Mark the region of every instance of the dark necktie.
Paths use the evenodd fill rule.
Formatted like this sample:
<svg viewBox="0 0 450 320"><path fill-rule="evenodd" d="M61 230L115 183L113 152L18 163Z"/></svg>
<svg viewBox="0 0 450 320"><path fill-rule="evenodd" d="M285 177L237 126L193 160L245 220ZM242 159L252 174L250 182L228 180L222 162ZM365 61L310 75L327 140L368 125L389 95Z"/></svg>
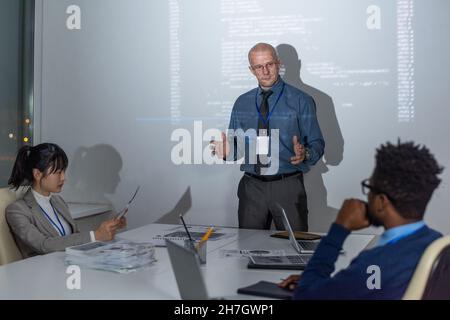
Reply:
<svg viewBox="0 0 450 320"><path fill-rule="evenodd" d="M273 93L273 91L269 90L261 92L262 98L260 109L261 116L265 119L265 125L261 118L259 118L258 127L258 129L269 129L268 127L269 125L267 117L268 117L269 111L268 99Z"/></svg>
<svg viewBox="0 0 450 320"><path fill-rule="evenodd" d="M262 135L266 136L268 135L269 125L268 117L269 111L269 106L268 101L269 97L273 94L273 90L261 91L262 101L260 107L260 111L261 115L265 121L265 123L259 116L258 123L258 131L264 131L265 133L258 132L258 135ZM261 167L268 167L267 161L268 161L267 155L257 155L257 162L255 166L255 171L257 175L261 174Z"/></svg>

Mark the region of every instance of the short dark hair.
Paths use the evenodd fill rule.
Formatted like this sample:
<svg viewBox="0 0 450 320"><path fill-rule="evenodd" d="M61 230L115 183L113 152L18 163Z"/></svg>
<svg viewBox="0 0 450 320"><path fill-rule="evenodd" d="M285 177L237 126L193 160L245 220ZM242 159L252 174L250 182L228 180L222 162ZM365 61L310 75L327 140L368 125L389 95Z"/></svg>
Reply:
<svg viewBox="0 0 450 320"><path fill-rule="evenodd" d="M441 181L437 175L442 173L443 169L437 162L435 158L425 146L415 145L414 142L409 142L401 143L400 138L395 146L389 142L379 147L376 151L376 166L373 174L371 183L380 190L382 190L393 200L393 204L401 216L407 219L415 219L419 220L423 218L426 207L434 191L439 185Z"/></svg>

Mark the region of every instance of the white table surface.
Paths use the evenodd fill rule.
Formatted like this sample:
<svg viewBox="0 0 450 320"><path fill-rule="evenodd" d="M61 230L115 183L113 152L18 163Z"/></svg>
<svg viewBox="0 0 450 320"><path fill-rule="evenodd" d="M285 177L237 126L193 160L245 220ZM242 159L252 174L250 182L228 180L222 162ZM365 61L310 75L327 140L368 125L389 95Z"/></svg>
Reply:
<svg viewBox="0 0 450 320"><path fill-rule="evenodd" d="M157 261L148 269L126 274L121 274L103 271L81 268L81 290L68 290L65 282L70 275L66 273L65 252L58 252L34 257L0 267L0 299L176 299L180 298L166 248L157 247L156 252ZM247 269L248 258L224 258L220 256L220 249L268 249L277 250L282 249L289 253L295 253L288 240L270 237L274 230L251 230L232 228L221 228L220 232L231 233L234 237L215 241L208 241L207 265L201 267L203 272L210 296L233 296L244 299L256 299L256 297L244 295L236 296L236 290L240 287L247 286L262 280L278 282L282 278L299 271L291 270L257 270ZM344 243L345 254L341 255L336 263L336 270L345 268L356 255L365 248L374 237L373 235L351 234ZM121 233L119 237L129 240L147 242L151 241L152 237L175 227L174 225L152 224Z"/></svg>

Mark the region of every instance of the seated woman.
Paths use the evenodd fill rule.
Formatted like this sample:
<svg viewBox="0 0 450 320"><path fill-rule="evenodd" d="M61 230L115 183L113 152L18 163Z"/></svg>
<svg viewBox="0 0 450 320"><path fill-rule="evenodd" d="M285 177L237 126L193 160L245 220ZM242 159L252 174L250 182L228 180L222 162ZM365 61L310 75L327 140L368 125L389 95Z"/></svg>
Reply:
<svg viewBox="0 0 450 320"><path fill-rule="evenodd" d="M126 226L126 219L110 219L103 222L97 230L88 232L80 232L76 223L71 216L67 205L61 196L55 194L61 192L65 179L65 171L68 165L68 159L65 153L57 144L44 143L33 147L24 145L19 151L8 184L13 188L17 189L24 185L32 186L25 194L23 198L18 200L6 208L6 218L15 238L17 244L24 258L56 251L63 251L67 247L95 241L108 241L113 239L117 230Z"/></svg>

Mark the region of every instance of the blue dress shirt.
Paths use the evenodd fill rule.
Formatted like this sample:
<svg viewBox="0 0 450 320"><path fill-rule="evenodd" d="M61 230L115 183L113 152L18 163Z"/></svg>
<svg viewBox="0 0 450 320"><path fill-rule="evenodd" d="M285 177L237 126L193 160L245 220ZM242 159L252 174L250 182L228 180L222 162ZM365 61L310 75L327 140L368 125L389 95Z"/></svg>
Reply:
<svg viewBox="0 0 450 320"><path fill-rule="evenodd" d="M286 83L280 77L271 89L274 93L268 98L269 112L269 130L279 129L279 162L277 174L290 173L298 171L305 172L309 171L311 165L313 165L323 156L325 144L316 115L316 109L314 99L304 92ZM259 109L262 101L261 93L262 89L258 87L238 97L233 108L230 121L229 128L235 131L241 129L245 132L250 129L258 130ZM291 164L290 158L295 155L293 148L293 136L297 136L300 143L309 150L309 159L304 161L297 165ZM245 160L241 166L241 170L249 173L256 174L255 165L249 161L249 137L246 137ZM235 146L235 151L233 155L234 160L244 157L243 149Z"/></svg>
<svg viewBox="0 0 450 320"><path fill-rule="evenodd" d="M421 228L425 226L425 224L423 220L417 222L404 225L392 228L385 231L381 236L377 243L377 246L383 246L389 243L393 243L415 232Z"/></svg>

